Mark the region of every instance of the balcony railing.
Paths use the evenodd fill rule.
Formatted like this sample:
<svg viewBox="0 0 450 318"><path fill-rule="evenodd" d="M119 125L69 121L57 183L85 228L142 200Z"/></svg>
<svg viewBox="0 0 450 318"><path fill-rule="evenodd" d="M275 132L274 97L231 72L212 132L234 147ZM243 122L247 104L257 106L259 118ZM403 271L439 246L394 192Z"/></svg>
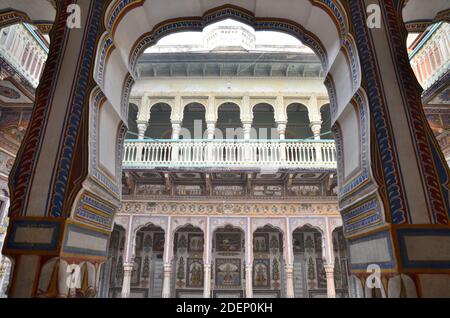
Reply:
<svg viewBox="0 0 450 318"><path fill-rule="evenodd" d="M289 169L297 168L304 169L337 169L335 142L330 140L313 141L297 140L190 140L127 140L125 143L123 163L123 167L127 169L151 169L159 167L176 167L180 168L193 167L216 168L218 167L240 169L250 168L259 169L284 168Z"/></svg>

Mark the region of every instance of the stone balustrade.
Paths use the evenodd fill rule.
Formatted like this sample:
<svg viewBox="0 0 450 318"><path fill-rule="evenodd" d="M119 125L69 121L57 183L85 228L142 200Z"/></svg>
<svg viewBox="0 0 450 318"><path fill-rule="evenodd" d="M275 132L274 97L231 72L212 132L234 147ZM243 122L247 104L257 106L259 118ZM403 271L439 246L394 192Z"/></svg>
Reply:
<svg viewBox="0 0 450 318"><path fill-rule="evenodd" d="M15 70L19 74L25 78L30 83L32 87L37 88L47 58L48 50L47 44L42 39L38 38L31 26L24 24L16 24L0 30L0 57L7 61Z"/></svg>
<svg viewBox="0 0 450 318"><path fill-rule="evenodd" d="M260 169L298 168L311 169L337 169L335 142L330 140L311 141L307 140L178 140L126 140L124 149L123 168L128 169L152 169L158 167L198 167L213 168L220 167Z"/></svg>

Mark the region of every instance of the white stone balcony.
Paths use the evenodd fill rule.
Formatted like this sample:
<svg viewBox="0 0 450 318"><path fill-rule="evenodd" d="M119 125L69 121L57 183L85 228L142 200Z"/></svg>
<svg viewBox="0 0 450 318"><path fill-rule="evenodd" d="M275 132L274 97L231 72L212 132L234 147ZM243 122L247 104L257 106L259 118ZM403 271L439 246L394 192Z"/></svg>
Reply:
<svg viewBox="0 0 450 318"><path fill-rule="evenodd" d="M3 29L0 35L0 57L7 61L15 71L27 80L34 89L38 86L40 78L46 59L47 59L48 49L43 41L34 36L35 32L31 26L24 24L16 24Z"/></svg>
<svg viewBox="0 0 450 318"><path fill-rule="evenodd" d="M176 168L221 168L233 170L244 169L253 169L270 171L280 169L328 170L337 168L335 143L331 140L308 141L302 140L181 140L126 140L124 148L123 169L151 169L167 167Z"/></svg>

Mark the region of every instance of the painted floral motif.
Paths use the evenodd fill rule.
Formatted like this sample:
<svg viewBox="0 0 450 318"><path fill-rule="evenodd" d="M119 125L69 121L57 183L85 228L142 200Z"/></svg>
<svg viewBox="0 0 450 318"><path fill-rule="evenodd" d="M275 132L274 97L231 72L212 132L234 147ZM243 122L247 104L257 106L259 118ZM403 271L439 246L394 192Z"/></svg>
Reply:
<svg viewBox="0 0 450 318"><path fill-rule="evenodd" d="M9 99L15 100L19 99L21 95L16 91L8 87L1 85L0 86L0 96L3 96Z"/></svg>

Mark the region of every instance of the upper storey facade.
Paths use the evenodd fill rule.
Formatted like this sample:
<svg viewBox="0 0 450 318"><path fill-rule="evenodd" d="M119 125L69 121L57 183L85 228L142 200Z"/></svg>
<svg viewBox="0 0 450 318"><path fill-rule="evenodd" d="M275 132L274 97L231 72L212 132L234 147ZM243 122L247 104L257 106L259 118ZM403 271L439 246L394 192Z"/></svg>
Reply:
<svg viewBox="0 0 450 318"><path fill-rule="evenodd" d="M438 140L447 162L450 164L450 89L449 81L450 73L450 23L441 22L435 24L430 27L415 40L410 47L410 57L412 67L420 83L424 89L424 93L422 97L425 113L430 124Z"/></svg>

